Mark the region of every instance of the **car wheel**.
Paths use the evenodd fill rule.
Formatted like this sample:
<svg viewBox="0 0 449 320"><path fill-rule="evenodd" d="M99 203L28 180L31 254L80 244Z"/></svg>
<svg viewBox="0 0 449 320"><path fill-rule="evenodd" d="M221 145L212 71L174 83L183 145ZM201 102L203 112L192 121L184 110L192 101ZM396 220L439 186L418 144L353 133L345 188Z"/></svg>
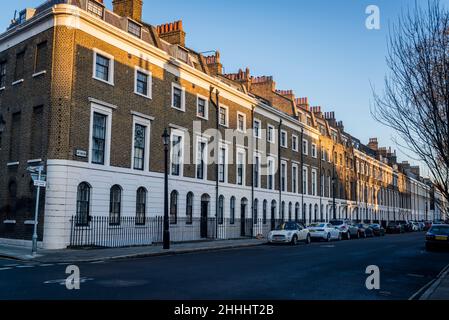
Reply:
<svg viewBox="0 0 449 320"><path fill-rule="evenodd" d="M426 250L428 251L432 251L433 249L433 247L429 244L426 243Z"/></svg>
<svg viewBox="0 0 449 320"><path fill-rule="evenodd" d="M338 241L341 241L342 239L342 235L340 232L338 236Z"/></svg>
<svg viewBox="0 0 449 320"><path fill-rule="evenodd" d="M309 234L308 234L305 241L306 244L310 244L311 242L311 238Z"/></svg>
<svg viewBox="0 0 449 320"><path fill-rule="evenodd" d="M331 241L331 235L329 232L327 235L326 241L329 242Z"/></svg>
<svg viewBox="0 0 449 320"><path fill-rule="evenodd" d="M347 231L346 235L346 239L349 240L351 240L351 236L350 231Z"/></svg>
<svg viewBox="0 0 449 320"><path fill-rule="evenodd" d="M360 239L361 237L361 235L359 231L357 234L357 239Z"/></svg>
<svg viewBox="0 0 449 320"><path fill-rule="evenodd" d="M298 239L296 235L294 235L291 241L292 246L293 245L297 245Z"/></svg>

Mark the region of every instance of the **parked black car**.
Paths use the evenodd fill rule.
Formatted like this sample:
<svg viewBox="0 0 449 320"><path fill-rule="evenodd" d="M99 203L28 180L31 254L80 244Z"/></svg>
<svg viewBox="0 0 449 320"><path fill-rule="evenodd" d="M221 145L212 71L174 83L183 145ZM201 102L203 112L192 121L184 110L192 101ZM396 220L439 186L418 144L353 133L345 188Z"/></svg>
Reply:
<svg viewBox="0 0 449 320"><path fill-rule="evenodd" d="M431 250L437 248L449 248L449 225L445 224L441 224L437 225L434 224L427 233L426 236L426 249L430 251Z"/></svg>
<svg viewBox="0 0 449 320"><path fill-rule="evenodd" d="M360 223L353 225L358 228L358 237L361 238L374 237L373 229L367 224Z"/></svg>
<svg viewBox="0 0 449 320"><path fill-rule="evenodd" d="M390 222L387 226L386 231L387 233L394 234L404 233L405 231L404 225L399 223L400 222Z"/></svg>
<svg viewBox="0 0 449 320"><path fill-rule="evenodd" d="M373 231L374 236L385 236L386 231L383 227L382 225L378 224L371 224L370 227Z"/></svg>

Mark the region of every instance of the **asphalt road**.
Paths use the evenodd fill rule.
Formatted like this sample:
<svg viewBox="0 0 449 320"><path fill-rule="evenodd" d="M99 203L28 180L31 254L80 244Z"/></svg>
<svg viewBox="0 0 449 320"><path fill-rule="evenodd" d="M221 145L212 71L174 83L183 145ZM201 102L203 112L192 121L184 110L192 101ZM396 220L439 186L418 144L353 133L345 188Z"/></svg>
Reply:
<svg viewBox="0 0 449 320"><path fill-rule="evenodd" d="M267 245L250 248L211 252L94 263L79 264L82 282L80 290L67 290L65 286L66 270L67 265L47 265L0 260L0 299L168 299L173 300L196 299L255 299L270 300L285 299L289 300L306 299L349 299L353 300L378 299L407 299L434 278L449 262L449 252L425 252L422 232L402 235L389 235L383 238L366 239L327 243L314 243L308 246L302 244L296 247ZM380 290L368 291L365 286L366 268L370 265L377 265L380 269Z"/></svg>

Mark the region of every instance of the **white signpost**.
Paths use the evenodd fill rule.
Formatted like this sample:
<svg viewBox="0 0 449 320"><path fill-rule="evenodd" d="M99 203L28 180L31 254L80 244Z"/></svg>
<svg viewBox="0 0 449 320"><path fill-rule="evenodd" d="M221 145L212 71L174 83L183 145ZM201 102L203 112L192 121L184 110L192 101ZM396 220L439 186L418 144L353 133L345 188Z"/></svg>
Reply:
<svg viewBox="0 0 449 320"><path fill-rule="evenodd" d="M32 239L32 255L35 256L37 252L37 235L38 215L39 211L40 189L41 187L46 188L46 176L43 172L45 167L41 164L40 166L30 167L27 169L30 173L33 180L34 184L37 188L36 203L35 207L34 228Z"/></svg>

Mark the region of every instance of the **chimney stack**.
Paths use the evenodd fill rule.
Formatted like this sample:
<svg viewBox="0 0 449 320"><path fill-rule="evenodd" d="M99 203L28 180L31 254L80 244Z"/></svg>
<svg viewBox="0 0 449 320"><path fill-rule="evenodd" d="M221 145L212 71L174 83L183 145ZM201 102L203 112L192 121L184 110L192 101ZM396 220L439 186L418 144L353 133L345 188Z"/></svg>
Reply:
<svg viewBox="0 0 449 320"><path fill-rule="evenodd" d="M296 106L304 110L309 111L309 105L308 98L306 97L299 97L301 98L296 98L295 101Z"/></svg>
<svg viewBox="0 0 449 320"><path fill-rule="evenodd" d="M378 139L376 138L370 138L369 140L368 147L373 150L376 151L378 151L379 147L378 149Z"/></svg>
<svg viewBox="0 0 449 320"><path fill-rule="evenodd" d="M182 20L178 21L164 24L157 26L157 31L159 35L160 38L170 43L175 45L179 45L183 47L185 47L185 40L186 34L183 29L183 25Z"/></svg>
<svg viewBox="0 0 449 320"><path fill-rule="evenodd" d="M142 19L142 13L143 1L141 0L113 0L113 12L123 17L127 17L140 22ZM99 1L102 2L104 1Z"/></svg>
<svg viewBox="0 0 449 320"><path fill-rule="evenodd" d="M216 50L215 55L205 57L206 63L208 67L209 71L211 75L221 75L223 71L223 66L220 61L220 52Z"/></svg>

